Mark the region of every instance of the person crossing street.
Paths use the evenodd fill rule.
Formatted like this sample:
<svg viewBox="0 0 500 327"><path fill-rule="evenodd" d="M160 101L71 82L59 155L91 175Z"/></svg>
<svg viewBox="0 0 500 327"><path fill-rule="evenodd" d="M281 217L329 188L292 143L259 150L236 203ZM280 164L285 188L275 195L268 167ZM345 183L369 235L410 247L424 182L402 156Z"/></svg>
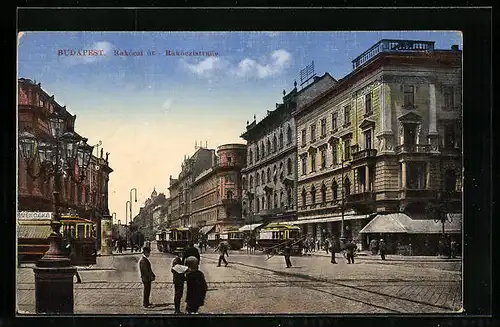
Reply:
<svg viewBox="0 0 500 327"><path fill-rule="evenodd" d="M288 268L292 267L291 260L290 261L291 251L291 247L289 243L288 242L285 246L283 253L285 258L285 262L287 267Z"/></svg>
<svg viewBox="0 0 500 327"><path fill-rule="evenodd" d="M225 256L228 256L228 247L226 242L222 241L223 242L220 242L218 246L215 250L214 252L219 252L219 258L217 267L220 267L222 261L224 262L226 267L227 267L228 263L226 259L225 260Z"/></svg>

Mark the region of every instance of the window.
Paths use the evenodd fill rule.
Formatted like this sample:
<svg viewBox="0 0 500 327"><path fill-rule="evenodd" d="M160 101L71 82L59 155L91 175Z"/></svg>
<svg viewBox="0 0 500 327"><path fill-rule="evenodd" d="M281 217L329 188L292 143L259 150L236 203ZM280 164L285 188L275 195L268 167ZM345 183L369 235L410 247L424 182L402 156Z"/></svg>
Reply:
<svg viewBox="0 0 500 327"><path fill-rule="evenodd" d="M364 132L365 144L365 149L371 149L372 147L372 132L370 128L369 130L368 130Z"/></svg>
<svg viewBox="0 0 500 327"><path fill-rule="evenodd" d="M259 159L259 147L257 144L256 149L256 161L260 160Z"/></svg>
<svg viewBox="0 0 500 327"><path fill-rule="evenodd" d="M265 158L265 145L263 140L261 148L261 158Z"/></svg>
<svg viewBox="0 0 500 327"><path fill-rule="evenodd" d="M280 131L279 140L279 148L282 149L284 145L283 133L281 132Z"/></svg>
<svg viewBox="0 0 500 327"><path fill-rule="evenodd" d="M256 186L259 186L260 182L260 175L257 171L256 176Z"/></svg>
<svg viewBox="0 0 500 327"><path fill-rule="evenodd" d="M333 131L337 130L337 112L333 112L335 113L332 113L332 129Z"/></svg>
<svg viewBox="0 0 500 327"><path fill-rule="evenodd" d="M225 176L225 179L226 183L232 183L234 182L233 175L228 174L228 175Z"/></svg>
<svg viewBox="0 0 500 327"><path fill-rule="evenodd" d="M274 208L278 208L278 199L276 191L274 194Z"/></svg>
<svg viewBox="0 0 500 327"><path fill-rule="evenodd" d="M280 193L280 207L282 208L284 207L283 196L284 195L282 190Z"/></svg>
<svg viewBox="0 0 500 327"><path fill-rule="evenodd" d="M323 183L322 185L321 190L321 199L322 203L325 203L326 201L326 187Z"/></svg>
<svg viewBox="0 0 500 327"><path fill-rule="evenodd" d="M365 115L368 115L372 113L372 100L371 93L369 93L365 95Z"/></svg>
<svg viewBox="0 0 500 327"><path fill-rule="evenodd" d="M273 151L274 153L277 152L278 148L277 147L277 139L275 134L273 137Z"/></svg>
<svg viewBox="0 0 500 327"><path fill-rule="evenodd" d="M261 176L261 181L262 183L260 184L264 185L265 183L265 173L266 172L262 171Z"/></svg>
<svg viewBox="0 0 500 327"><path fill-rule="evenodd" d="M444 147L447 148L454 148L455 146L455 130L453 125L449 124L444 126Z"/></svg>
<svg viewBox="0 0 500 327"><path fill-rule="evenodd" d="M280 179L283 179L284 175L284 163L282 160L280 163L280 170L279 168L280 175Z"/></svg>
<svg viewBox="0 0 500 327"><path fill-rule="evenodd" d="M322 148L320 154L321 152L321 169L325 169L326 167L326 148Z"/></svg>
<svg viewBox="0 0 500 327"><path fill-rule="evenodd" d="M414 86L410 85L405 85L403 86L404 102L404 107L413 107L414 105Z"/></svg>
<svg viewBox="0 0 500 327"><path fill-rule="evenodd" d="M314 124L310 126L310 134L311 142L315 142L316 138L316 125Z"/></svg>
<svg viewBox="0 0 500 327"><path fill-rule="evenodd" d="M321 137L325 137L326 135L326 118L322 118L324 119L321 119Z"/></svg>
<svg viewBox="0 0 500 327"><path fill-rule="evenodd" d="M304 157L303 155L301 159L302 161L302 175L305 175L307 172L307 158L304 154Z"/></svg>
<svg viewBox="0 0 500 327"><path fill-rule="evenodd" d="M276 184L277 180L277 168L275 164L273 167L273 180Z"/></svg>
<svg viewBox="0 0 500 327"><path fill-rule="evenodd" d="M253 154L252 150L249 150L248 157L249 166L250 165L254 164L253 163Z"/></svg>
<svg viewBox="0 0 500 327"><path fill-rule="evenodd" d="M260 201L258 197L256 200L256 212L259 212L260 210Z"/></svg>
<svg viewBox="0 0 500 327"><path fill-rule="evenodd" d="M338 162L338 142L336 141L334 141L331 146L332 156L332 165L336 165Z"/></svg>
<svg viewBox="0 0 500 327"><path fill-rule="evenodd" d="M407 181L406 185L408 189L426 189L426 162L407 162Z"/></svg>
<svg viewBox="0 0 500 327"><path fill-rule="evenodd" d="M457 180L455 171L452 169L447 169L444 176L444 188L446 192L452 192L456 191L456 184Z"/></svg>
<svg viewBox="0 0 500 327"><path fill-rule="evenodd" d="M230 164L232 163L232 158L229 156L227 156L227 163Z"/></svg>
<svg viewBox="0 0 500 327"><path fill-rule="evenodd" d="M292 190L290 187L287 191L287 205L290 209L293 205L292 204Z"/></svg>
<svg viewBox="0 0 500 327"><path fill-rule="evenodd" d="M271 172L270 168L267 168L267 182L270 183L271 181Z"/></svg>
<svg viewBox="0 0 500 327"><path fill-rule="evenodd" d="M311 201L313 205L316 204L316 190L314 184L311 188L311 192L310 190L311 196Z"/></svg>
<svg viewBox="0 0 500 327"><path fill-rule="evenodd" d="M334 180L333 179L332 186L332 192L333 198L335 201L338 197L338 185L336 181Z"/></svg>
<svg viewBox="0 0 500 327"><path fill-rule="evenodd" d="M293 159L289 158L287 160L287 175L291 175L292 173L292 160Z"/></svg>
<svg viewBox="0 0 500 327"><path fill-rule="evenodd" d="M292 142L292 130L290 126L288 126L287 129L287 145L291 144Z"/></svg>
<svg viewBox="0 0 500 327"><path fill-rule="evenodd" d="M311 171L314 172L316 171L316 152L314 151L310 153L311 159Z"/></svg>
<svg viewBox="0 0 500 327"><path fill-rule="evenodd" d="M344 107L344 126L349 126L351 124L350 109L350 105L348 105Z"/></svg>
<svg viewBox="0 0 500 327"><path fill-rule="evenodd" d="M233 199L233 192L230 190L229 189L226 193L227 200L228 199Z"/></svg>
<svg viewBox="0 0 500 327"><path fill-rule="evenodd" d="M351 149L350 142L351 144L351 139L345 139L344 142L344 160L349 160L351 156Z"/></svg>
<svg viewBox="0 0 500 327"><path fill-rule="evenodd" d="M444 107L447 109L452 109L454 106L454 93L453 86L444 86L443 89L443 97Z"/></svg>
<svg viewBox="0 0 500 327"><path fill-rule="evenodd" d="M271 153L271 143L269 139L267 141L266 155L270 155Z"/></svg>
<svg viewBox="0 0 500 327"><path fill-rule="evenodd" d="M264 196L262 198L262 210L265 210L266 206L266 200Z"/></svg>
<svg viewBox="0 0 500 327"><path fill-rule="evenodd" d="M306 145L306 131L304 128L301 132L301 145L304 146Z"/></svg>
<svg viewBox="0 0 500 327"><path fill-rule="evenodd" d="M344 192L345 196L351 195L350 194L350 188L351 184L349 179L347 176L344 181Z"/></svg>
<svg viewBox="0 0 500 327"><path fill-rule="evenodd" d="M271 209L272 208L271 197L271 193L269 193L271 192L267 193L267 209Z"/></svg>
<svg viewBox="0 0 500 327"><path fill-rule="evenodd" d="M414 124L405 124L404 127L404 144L411 145L417 144L416 143L416 125Z"/></svg>
<svg viewBox="0 0 500 327"><path fill-rule="evenodd" d="M245 177L242 177L242 187L245 191L247 189L247 185L246 181L247 182Z"/></svg>
<svg viewBox="0 0 500 327"><path fill-rule="evenodd" d="M302 200L302 205L303 207L306 206L306 191L304 187L302 190L301 196Z"/></svg>

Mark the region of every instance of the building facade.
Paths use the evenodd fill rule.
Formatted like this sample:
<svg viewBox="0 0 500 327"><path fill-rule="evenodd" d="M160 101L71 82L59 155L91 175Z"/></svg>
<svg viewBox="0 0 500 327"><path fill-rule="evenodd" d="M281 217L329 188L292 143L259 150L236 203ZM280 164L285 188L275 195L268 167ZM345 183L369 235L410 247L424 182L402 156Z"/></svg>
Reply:
<svg viewBox="0 0 500 327"><path fill-rule="evenodd" d="M191 219L192 185L195 178L202 172L213 166L215 158L215 150L202 147L197 147L195 152L192 157L185 157L181 165L181 171L177 179L173 179L171 175L169 188L170 196L171 215L168 223L170 227L189 227L194 226Z"/></svg>
<svg viewBox="0 0 500 327"><path fill-rule="evenodd" d="M139 209L139 213L133 218L132 223L139 230L143 233L146 240L153 240L157 231L155 228L155 212L158 214L157 208L165 206L167 200L165 194L161 193L158 194L155 189L154 189L151 195L145 202L144 206Z"/></svg>
<svg viewBox="0 0 500 327"><path fill-rule="evenodd" d="M101 217L109 214L108 201L108 192L109 176L113 171L109 164L109 152L104 156L102 147L97 155L92 157L89 166L85 172L86 178L80 183L74 180L69 173L62 178L62 187L60 197L61 209L63 213L73 211L83 218L90 219L96 224L98 238L100 237ZM76 116L69 113L64 106L59 105L55 100L54 95L49 95L41 88L41 84L21 77L18 81L18 119L19 133L28 128L38 139L51 141L52 137L49 130L49 115L56 110L61 112L66 121L66 129L76 133L75 126ZM40 163L36 161L29 170L27 164L19 153L18 158L18 211L39 211L52 212L53 206L54 177L46 175L40 168Z"/></svg>
<svg viewBox="0 0 500 327"><path fill-rule="evenodd" d="M295 116L297 128L298 168L298 218L305 233L321 238L327 235L342 235L341 222L344 215L344 237L357 239L358 243L367 243L358 233L377 213L403 212L414 219L427 218L426 203L445 196L451 211L461 210L461 112L461 52L455 47L451 50L434 49L434 42L395 40L382 40L353 61L354 70L337 84L308 103L298 107Z"/></svg>
<svg viewBox="0 0 500 327"><path fill-rule="evenodd" d="M192 186L192 201L191 205L192 209L191 219L192 225L198 227L213 226L216 232L234 229L239 227L243 224L242 217L242 182L241 169L245 166L246 160L246 145L242 144L227 144L217 147L217 156L213 161L213 166L196 176Z"/></svg>
<svg viewBox="0 0 500 327"><path fill-rule="evenodd" d="M328 73L321 77L315 77L312 83L298 92L295 82L295 88L288 94L284 91L283 104L276 104L276 109L268 112L267 116L257 123L255 119L251 124L247 124L246 132L240 136L247 141L247 154L246 167L242 170L243 196L243 216L247 224L275 222L291 220L295 219L297 205L296 201L297 161L296 131L295 120L292 114L296 109L298 104L302 105L312 100L313 96L322 92L327 89L336 82Z"/></svg>

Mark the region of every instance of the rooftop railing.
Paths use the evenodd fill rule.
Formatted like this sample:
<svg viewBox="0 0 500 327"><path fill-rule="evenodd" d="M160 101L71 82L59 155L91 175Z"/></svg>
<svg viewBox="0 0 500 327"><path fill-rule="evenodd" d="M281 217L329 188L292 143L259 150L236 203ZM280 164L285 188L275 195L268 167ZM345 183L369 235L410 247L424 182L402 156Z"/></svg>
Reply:
<svg viewBox="0 0 500 327"><path fill-rule="evenodd" d="M356 69L371 60L380 53L385 52L430 52L434 51L434 41L425 41L403 40L393 40L385 39L380 41L352 61L353 69Z"/></svg>

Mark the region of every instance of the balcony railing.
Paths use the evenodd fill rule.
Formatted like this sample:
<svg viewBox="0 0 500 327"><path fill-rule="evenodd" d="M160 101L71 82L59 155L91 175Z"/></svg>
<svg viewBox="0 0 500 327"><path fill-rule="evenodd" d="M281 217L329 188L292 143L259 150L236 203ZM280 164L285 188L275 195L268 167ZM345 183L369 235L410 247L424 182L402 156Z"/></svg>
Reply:
<svg viewBox="0 0 500 327"><path fill-rule="evenodd" d="M375 149L366 149L364 150L363 150L353 153L352 158L353 156L353 161L359 160L367 158L372 158L376 156L377 152L377 150Z"/></svg>
<svg viewBox="0 0 500 327"><path fill-rule="evenodd" d="M429 153L431 149L431 145L427 144L403 144L398 146L397 146L395 150L396 154L407 153Z"/></svg>
<svg viewBox="0 0 500 327"><path fill-rule="evenodd" d="M375 199L375 194L372 192L360 192L362 193L358 193L347 195L347 197L346 198L347 202L367 202L374 201Z"/></svg>
<svg viewBox="0 0 500 327"><path fill-rule="evenodd" d="M355 69L370 61L380 53L385 52L430 52L434 50L434 42L428 41L399 40L391 40L385 39L380 41L356 58L352 61L353 69Z"/></svg>

